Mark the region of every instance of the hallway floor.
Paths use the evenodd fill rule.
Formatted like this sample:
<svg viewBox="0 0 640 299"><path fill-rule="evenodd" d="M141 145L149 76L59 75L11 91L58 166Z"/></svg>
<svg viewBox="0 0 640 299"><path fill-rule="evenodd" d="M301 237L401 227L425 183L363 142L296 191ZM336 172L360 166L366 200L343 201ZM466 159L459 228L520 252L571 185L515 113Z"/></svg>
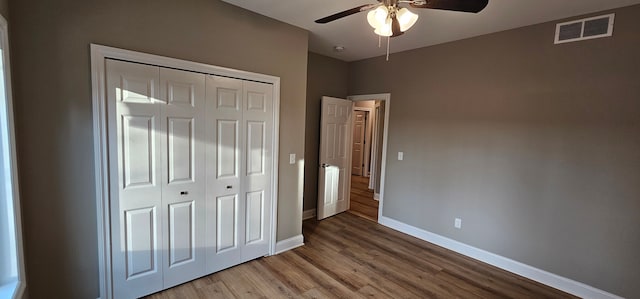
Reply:
<svg viewBox="0 0 640 299"><path fill-rule="evenodd" d="M351 180L351 188L350 207L349 212L355 215L377 222L378 220L378 212L379 202L374 199L374 191L369 189L368 190L369 178L361 176L352 175Z"/></svg>

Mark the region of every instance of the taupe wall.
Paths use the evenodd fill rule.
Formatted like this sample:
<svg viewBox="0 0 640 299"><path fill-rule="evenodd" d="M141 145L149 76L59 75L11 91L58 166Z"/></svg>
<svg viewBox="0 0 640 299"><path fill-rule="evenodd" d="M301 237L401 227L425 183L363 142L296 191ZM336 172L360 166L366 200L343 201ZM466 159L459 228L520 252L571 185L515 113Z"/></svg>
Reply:
<svg viewBox="0 0 640 299"><path fill-rule="evenodd" d="M0 0L0 13L4 18L8 20L9 18L9 0Z"/></svg>
<svg viewBox="0 0 640 299"><path fill-rule="evenodd" d="M96 298L98 294L98 273L93 146L89 43L95 43L281 77L280 172L278 219L278 240L301 234L302 191L296 183L303 174L297 166L288 164L288 153L295 153L301 157L304 152L304 135L308 32L215 0L188 0L184 1L74 0L51 1L39 0L11 1L13 71L21 188L28 283L30 298Z"/></svg>
<svg viewBox="0 0 640 299"><path fill-rule="evenodd" d="M317 195L318 156L319 145L321 101L321 96L329 96L343 98L347 97L348 69L348 63L339 60L310 52L308 56L307 83L306 121L305 136L305 168L304 191L304 210L316 209Z"/></svg>
<svg viewBox="0 0 640 299"><path fill-rule="evenodd" d="M389 63L381 57L351 63L349 70L349 94L391 92L389 142L383 215L400 221L598 288L629 298L640 298L640 129L640 5L616 10L614 37L559 45L553 45L555 23L541 24L465 40L391 55ZM453 229L454 217L462 217L462 230ZM397 151L404 151L404 161L396 161Z"/></svg>

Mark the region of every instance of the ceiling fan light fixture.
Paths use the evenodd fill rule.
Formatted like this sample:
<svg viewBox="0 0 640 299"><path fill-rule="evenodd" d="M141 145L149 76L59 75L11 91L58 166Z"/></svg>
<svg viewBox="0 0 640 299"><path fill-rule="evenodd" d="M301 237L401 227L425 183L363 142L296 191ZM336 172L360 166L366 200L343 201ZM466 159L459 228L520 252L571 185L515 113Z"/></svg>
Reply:
<svg viewBox="0 0 640 299"><path fill-rule="evenodd" d="M396 16L400 25L400 29L403 33L404 32L410 28L415 24L419 17L417 14L413 13L406 8L401 8L396 14Z"/></svg>
<svg viewBox="0 0 640 299"><path fill-rule="evenodd" d="M405 32L401 30L399 21L398 20L395 16L392 19L392 24L391 22L392 28L392 33L391 37L396 37L401 35Z"/></svg>
<svg viewBox="0 0 640 299"><path fill-rule="evenodd" d="M380 26L375 28L374 33L381 36L387 36L385 37L391 36L393 35L392 26L392 20L389 18L387 18L385 22Z"/></svg>
<svg viewBox="0 0 640 299"><path fill-rule="evenodd" d="M380 6L374 10L372 10L367 14L367 18L369 25L375 29L385 25L385 23L388 18L388 11L386 7L384 6Z"/></svg>

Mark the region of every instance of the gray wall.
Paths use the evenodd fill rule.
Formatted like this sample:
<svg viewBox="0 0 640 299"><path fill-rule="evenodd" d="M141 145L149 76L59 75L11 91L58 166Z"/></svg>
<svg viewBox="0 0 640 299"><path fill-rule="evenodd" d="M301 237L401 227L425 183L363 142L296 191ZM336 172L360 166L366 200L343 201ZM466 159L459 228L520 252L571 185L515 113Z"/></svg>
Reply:
<svg viewBox="0 0 640 299"><path fill-rule="evenodd" d="M303 174L297 166L288 164L288 153L295 153L300 157L304 152L304 135L308 32L215 0L188 0L184 1L76 0L47 1L43 0L11 1L13 74L25 245L29 294L33 298L96 298L98 294L98 271L95 206L93 145L89 43L95 43L281 77L280 179L278 204L278 240L301 234L302 189L296 183Z"/></svg>
<svg viewBox="0 0 640 299"><path fill-rule="evenodd" d="M0 13L4 18L8 20L9 18L9 0L0 0Z"/></svg>
<svg viewBox="0 0 640 299"><path fill-rule="evenodd" d="M640 146L640 5L616 10L614 37L559 45L553 45L555 23L547 23L392 55L388 63L381 57L351 63L349 70L349 94L391 92L389 143L383 215L400 221L592 286L630 298L640 298ZM454 217L463 218L462 230L453 229ZM396 161L397 151L405 151L404 161Z"/></svg>
<svg viewBox="0 0 640 299"><path fill-rule="evenodd" d="M318 176L318 164L320 129L321 96L329 96L343 98L347 97L348 69L348 63L339 60L310 52L308 56L307 81L306 125L305 132L305 162L304 195L304 210L315 209L317 200Z"/></svg>

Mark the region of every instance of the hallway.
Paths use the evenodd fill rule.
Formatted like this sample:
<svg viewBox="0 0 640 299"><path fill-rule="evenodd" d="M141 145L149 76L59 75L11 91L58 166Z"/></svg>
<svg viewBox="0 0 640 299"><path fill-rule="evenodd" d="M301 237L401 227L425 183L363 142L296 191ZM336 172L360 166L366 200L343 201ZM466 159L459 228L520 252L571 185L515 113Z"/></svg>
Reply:
<svg viewBox="0 0 640 299"><path fill-rule="evenodd" d="M378 222L378 210L379 202L374 199L374 194L373 190L368 189L369 178L361 176L352 175L351 180L351 188L350 207L348 211L353 214L375 222Z"/></svg>

